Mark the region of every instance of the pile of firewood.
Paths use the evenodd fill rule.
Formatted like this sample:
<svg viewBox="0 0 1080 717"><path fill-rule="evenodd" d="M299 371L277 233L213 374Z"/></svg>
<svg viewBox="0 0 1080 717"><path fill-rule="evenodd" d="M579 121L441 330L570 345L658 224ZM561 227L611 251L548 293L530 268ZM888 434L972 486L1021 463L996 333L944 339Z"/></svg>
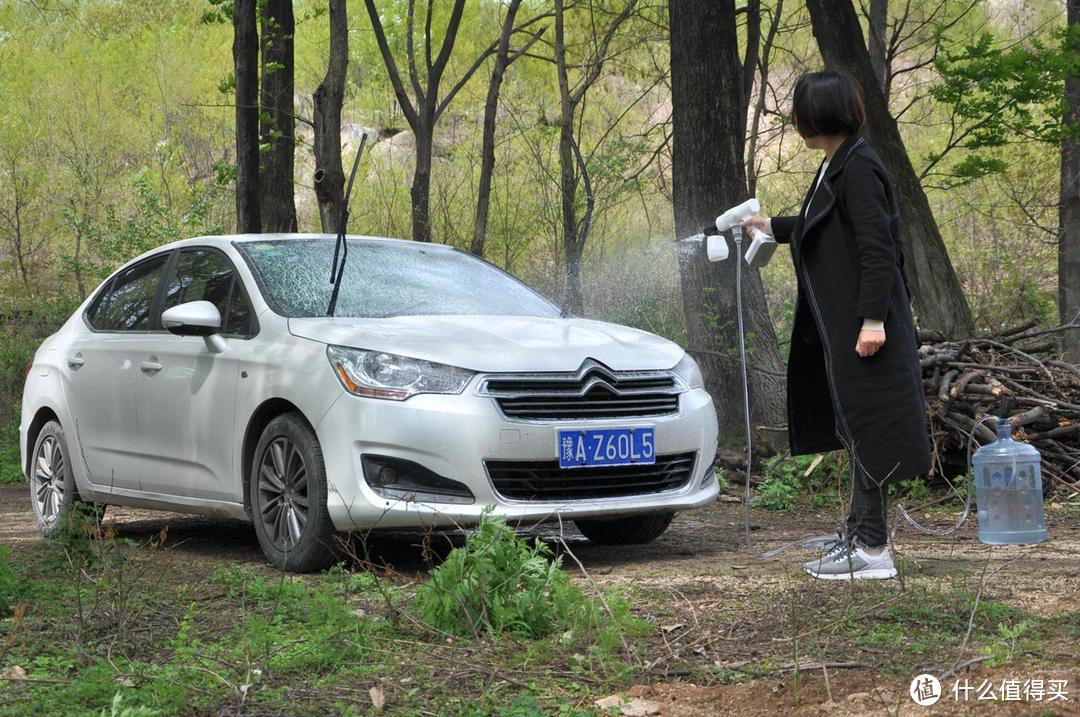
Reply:
<svg viewBox="0 0 1080 717"><path fill-rule="evenodd" d="M966 467L968 436L979 420L988 415L1006 415L1011 417L1015 439L1030 443L1041 452L1044 487L1048 493L1065 490L1072 494L1080 485L1080 367L1057 358L1057 345L1054 334L1076 326L1075 322L1046 331L1031 322L990 338L976 338L960 341L943 341L929 335L921 335L920 357L936 463L950 476L963 472ZM975 430L975 446L995 441L996 420L992 418Z"/></svg>

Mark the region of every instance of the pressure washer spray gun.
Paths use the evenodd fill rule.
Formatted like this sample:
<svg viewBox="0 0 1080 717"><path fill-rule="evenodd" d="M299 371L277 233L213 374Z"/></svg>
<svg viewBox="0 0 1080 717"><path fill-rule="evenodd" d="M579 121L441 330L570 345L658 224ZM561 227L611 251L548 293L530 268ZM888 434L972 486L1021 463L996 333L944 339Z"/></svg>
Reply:
<svg viewBox="0 0 1080 717"><path fill-rule="evenodd" d="M756 229L750 229L751 242L744 255L741 251L743 236L742 222L755 215L761 209L757 198L752 198L729 209L715 219L715 227L718 234L708 234L710 228L680 241L684 243L698 243L705 242L708 259L713 262L725 261L729 255L729 248L724 234L729 232L737 249L749 266L760 269L767 265L776 249L777 244L774 238Z"/></svg>

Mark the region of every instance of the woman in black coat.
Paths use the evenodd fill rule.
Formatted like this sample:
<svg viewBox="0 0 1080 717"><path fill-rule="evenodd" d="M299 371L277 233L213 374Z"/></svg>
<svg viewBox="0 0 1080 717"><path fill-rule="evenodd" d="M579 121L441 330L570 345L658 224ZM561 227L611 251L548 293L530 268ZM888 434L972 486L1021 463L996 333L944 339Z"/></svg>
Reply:
<svg viewBox="0 0 1080 717"><path fill-rule="evenodd" d="M898 238L899 211L882 162L859 132L865 117L860 89L850 77L830 71L806 74L795 84L793 122L809 148L823 150L826 156L798 216L749 219L745 226L765 231L790 246L799 288L788 366L788 429L792 454L805 454L847 448L852 462L852 498L845 534L822 557L804 565L808 573L824 579L891 578L897 574L885 532L888 484L928 472L931 463L916 332Z"/></svg>

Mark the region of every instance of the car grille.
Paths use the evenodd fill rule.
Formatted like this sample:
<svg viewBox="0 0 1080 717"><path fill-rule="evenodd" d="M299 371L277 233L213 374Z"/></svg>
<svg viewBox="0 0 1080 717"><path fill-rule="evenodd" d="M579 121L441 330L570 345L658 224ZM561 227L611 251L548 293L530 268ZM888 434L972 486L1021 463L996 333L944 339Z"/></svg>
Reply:
<svg viewBox="0 0 1080 717"><path fill-rule="evenodd" d="M692 452L658 457L655 464L561 469L558 461L487 461L485 465L496 491L504 498L527 501L554 501L622 497L653 494L683 488L692 476L696 453Z"/></svg>
<svg viewBox="0 0 1080 717"><path fill-rule="evenodd" d="M481 393L495 398L504 414L509 418L535 420L579 420L660 416L677 413L682 386L669 371L640 371L614 372L595 362L589 362L573 374L545 374L492 376L482 383Z"/></svg>

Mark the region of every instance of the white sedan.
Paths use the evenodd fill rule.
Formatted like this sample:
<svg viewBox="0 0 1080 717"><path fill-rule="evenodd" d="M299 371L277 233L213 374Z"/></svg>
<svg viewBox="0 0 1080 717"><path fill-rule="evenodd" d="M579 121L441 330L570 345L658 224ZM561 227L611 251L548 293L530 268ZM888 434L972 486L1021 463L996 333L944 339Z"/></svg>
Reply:
<svg viewBox="0 0 1080 717"><path fill-rule="evenodd" d="M648 542L663 533L675 511L705 505L718 495L712 465L718 435L714 407L695 362L675 343L632 328L564 316L557 307L504 271L452 247L352 236L335 314L327 317L334 236L269 234L195 238L163 246L127 263L100 286L55 334L44 340L27 371L20 429L22 459L38 525L49 534L69 511L121 505L250 519L269 562L286 570L311 571L330 564L336 531L475 524L486 510L515 522L569 519L592 541L614 544Z"/></svg>

